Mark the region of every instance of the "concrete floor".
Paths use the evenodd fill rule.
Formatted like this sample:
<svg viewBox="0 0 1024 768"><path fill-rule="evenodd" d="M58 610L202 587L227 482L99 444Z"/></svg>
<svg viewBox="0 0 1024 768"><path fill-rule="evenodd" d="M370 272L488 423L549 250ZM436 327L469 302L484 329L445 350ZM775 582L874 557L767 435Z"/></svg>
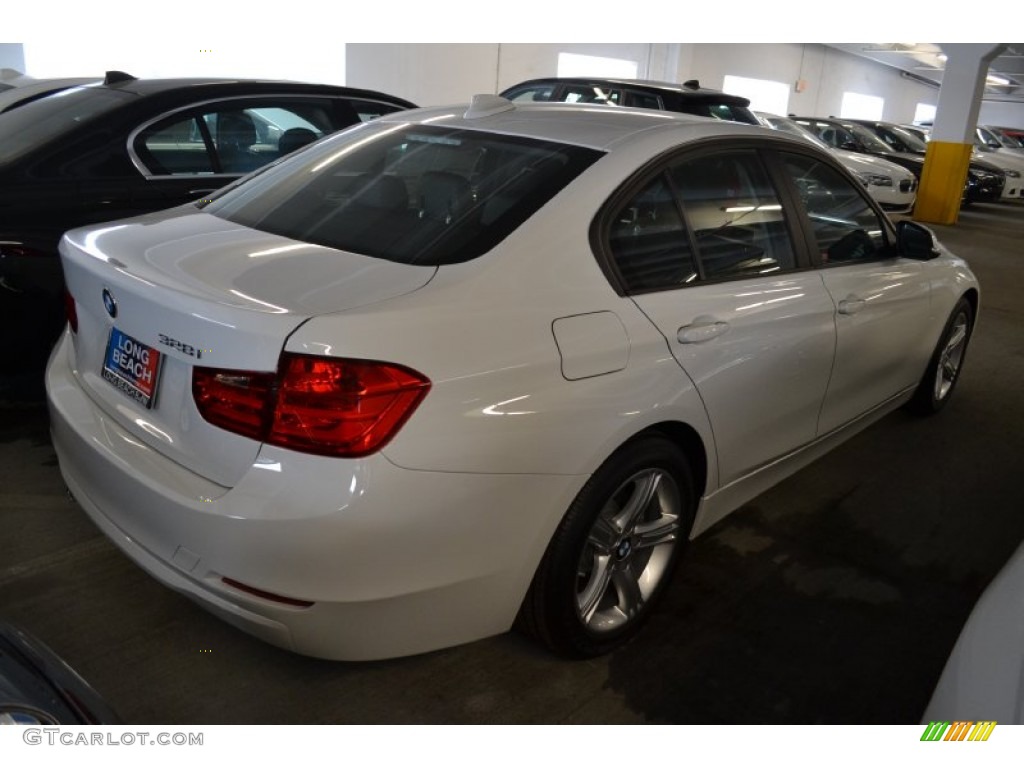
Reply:
<svg viewBox="0 0 1024 768"><path fill-rule="evenodd" d="M691 544L666 600L640 639L609 657L582 662L560 661L515 633L414 658L365 664L325 662L292 655L241 634L151 579L109 543L64 493L41 406L0 408L0 616L39 635L87 678L129 724L306 723L826 723L917 724L950 649L976 598L1024 537L1024 396L1024 248L1024 205L992 205L967 209L956 226L933 228L953 250L968 258L982 285L982 312L959 387L951 406L932 420L894 413L825 458L747 505Z"/></svg>

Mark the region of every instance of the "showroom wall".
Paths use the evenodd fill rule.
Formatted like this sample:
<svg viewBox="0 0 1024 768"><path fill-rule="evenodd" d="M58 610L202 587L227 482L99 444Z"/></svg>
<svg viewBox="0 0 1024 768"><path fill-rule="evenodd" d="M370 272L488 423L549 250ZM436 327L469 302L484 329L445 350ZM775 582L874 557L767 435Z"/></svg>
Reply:
<svg viewBox="0 0 1024 768"><path fill-rule="evenodd" d="M228 42L202 51L184 42L140 43L129 40L92 50L70 49L55 39L26 44L0 43L0 66L21 70L38 77L82 75L110 68L122 68L144 77L199 74L315 80L379 89L425 105L465 102L474 93L492 93L520 81L558 73L559 55L564 53L634 62L638 77L679 82L695 77L709 87L722 88L727 75L785 83L789 93L788 112L815 115L840 114L844 91L884 98L883 119L911 123L918 103L937 105L938 89L902 75L899 71L821 44L569 43L514 43L396 44L340 43L330 46L307 46L300 40L280 44L277 56L267 58L261 49ZM988 101L981 105L979 122L1024 127L1024 104Z"/></svg>
<svg viewBox="0 0 1024 768"><path fill-rule="evenodd" d="M638 76L679 82L693 78L710 87L722 88L726 75L777 81L790 85L789 112L816 115L839 115L844 92L850 91L884 98L883 120L911 123L918 103L938 105L938 88L904 76L897 70L821 44L516 44L347 44L347 84L389 91L423 105L465 102L473 93L493 93L522 80L557 74L559 53L571 53L636 61ZM981 121L1024 126L1024 106L992 103L982 105ZM795 91L800 80L802 91Z"/></svg>
<svg viewBox="0 0 1024 768"><path fill-rule="evenodd" d="M13 69L21 72L25 72L25 66L22 43L0 43L0 69L7 68Z"/></svg>

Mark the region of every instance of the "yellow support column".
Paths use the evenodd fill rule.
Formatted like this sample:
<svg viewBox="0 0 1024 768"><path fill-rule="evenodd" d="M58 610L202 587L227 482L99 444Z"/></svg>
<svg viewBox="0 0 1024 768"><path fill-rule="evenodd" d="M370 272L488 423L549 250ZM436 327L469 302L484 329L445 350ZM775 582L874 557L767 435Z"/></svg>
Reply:
<svg viewBox="0 0 1024 768"><path fill-rule="evenodd" d="M931 223L952 225L956 224L972 152L972 144L931 140L927 146L926 155L913 215L914 220Z"/></svg>

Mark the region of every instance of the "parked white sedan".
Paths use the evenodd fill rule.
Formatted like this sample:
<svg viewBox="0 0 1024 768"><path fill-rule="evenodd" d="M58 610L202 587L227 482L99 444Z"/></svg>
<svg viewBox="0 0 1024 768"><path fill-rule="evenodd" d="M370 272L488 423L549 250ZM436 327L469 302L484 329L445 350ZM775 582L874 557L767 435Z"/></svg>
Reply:
<svg viewBox="0 0 1024 768"><path fill-rule="evenodd" d="M905 168L878 156L832 148L804 126L789 118L762 112L754 112L760 121L768 127L794 135L812 143L837 157L844 167L857 178L885 211L893 213L910 213L916 201L917 179L914 174Z"/></svg>
<svg viewBox="0 0 1024 768"><path fill-rule="evenodd" d="M687 539L901 404L926 414L941 410L954 392L978 308L979 288L968 267L916 223L894 224L829 153L761 127L651 111L556 104L518 105L490 95L466 106L397 113L325 138L196 205L68 232L61 245L70 324L51 357L47 375L53 440L68 488L96 524L143 568L230 622L276 645L314 656L359 660L417 653L504 632L517 623L561 654L583 656L610 651L633 635L652 612Z"/></svg>

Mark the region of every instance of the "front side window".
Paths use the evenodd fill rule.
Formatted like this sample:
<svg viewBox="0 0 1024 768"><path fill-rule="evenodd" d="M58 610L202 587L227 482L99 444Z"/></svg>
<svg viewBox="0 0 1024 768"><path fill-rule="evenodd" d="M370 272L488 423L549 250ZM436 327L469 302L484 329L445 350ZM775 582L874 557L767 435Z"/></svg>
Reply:
<svg viewBox="0 0 1024 768"><path fill-rule="evenodd" d="M302 241L409 264L435 265L467 261L490 250L603 154L596 150L553 142L436 126L373 122L339 133L224 192L205 207L205 211L245 226Z"/></svg>
<svg viewBox="0 0 1024 768"><path fill-rule="evenodd" d="M819 258L824 265L874 260L885 257L890 253L887 229L882 220L862 195L857 187L831 166L813 157L785 153L783 157L783 165L794 182L809 217L817 243Z"/></svg>

